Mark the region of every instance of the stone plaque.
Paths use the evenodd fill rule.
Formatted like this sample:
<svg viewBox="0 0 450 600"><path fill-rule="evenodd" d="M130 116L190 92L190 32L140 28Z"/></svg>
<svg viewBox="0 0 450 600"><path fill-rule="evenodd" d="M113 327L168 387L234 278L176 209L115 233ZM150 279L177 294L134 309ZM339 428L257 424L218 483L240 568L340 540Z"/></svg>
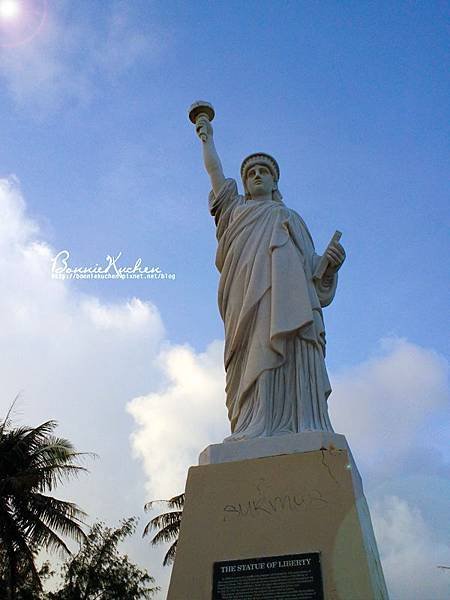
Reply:
<svg viewBox="0 0 450 600"><path fill-rule="evenodd" d="M322 577L320 563L320 553L297 554L247 559L229 561L215 562L213 572L213 589L212 600L324 600Z"/></svg>

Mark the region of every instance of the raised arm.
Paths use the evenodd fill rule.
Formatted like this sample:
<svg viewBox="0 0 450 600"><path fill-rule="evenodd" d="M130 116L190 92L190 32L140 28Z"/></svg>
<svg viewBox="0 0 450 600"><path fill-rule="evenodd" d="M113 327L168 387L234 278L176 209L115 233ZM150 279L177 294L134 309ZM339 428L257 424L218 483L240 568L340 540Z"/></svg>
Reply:
<svg viewBox="0 0 450 600"><path fill-rule="evenodd" d="M208 118L202 116L198 118L196 125L196 132L202 143L204 164L207 171L210 177L213 191L216 196L225 182L225 177L223 171L221 162L216 150L213 137L213 128Z"/></svg>

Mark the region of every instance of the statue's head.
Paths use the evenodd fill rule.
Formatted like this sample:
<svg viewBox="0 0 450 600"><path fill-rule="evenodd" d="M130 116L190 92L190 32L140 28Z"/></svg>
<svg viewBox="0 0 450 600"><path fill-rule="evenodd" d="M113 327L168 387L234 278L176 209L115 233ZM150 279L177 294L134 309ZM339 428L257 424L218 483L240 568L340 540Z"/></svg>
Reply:
<svg viewBox="0 0 450 600"><path fill-rule="evenodd" d="M278 183L280 172L278 164L273 157L265 153L256 153L250 155L243 160L241 167L241 176L245 192L246 199L256 199L260 196L265 196L272 192L272 199L281 202L282 198L281 194L278 189Z"/></svg>

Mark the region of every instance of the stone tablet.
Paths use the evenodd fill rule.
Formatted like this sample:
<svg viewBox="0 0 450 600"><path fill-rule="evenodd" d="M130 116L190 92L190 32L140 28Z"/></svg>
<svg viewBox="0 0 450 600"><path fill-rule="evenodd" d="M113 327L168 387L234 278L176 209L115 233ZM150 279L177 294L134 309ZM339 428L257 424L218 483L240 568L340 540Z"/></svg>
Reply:
<svg viewBox="0 0 450 600"><path fill-rule="evenodd" d="M213 587L212 600L324 600L320 558L321 554L317 553L295 554L228 561L215 562L213 569Z"/></svg>

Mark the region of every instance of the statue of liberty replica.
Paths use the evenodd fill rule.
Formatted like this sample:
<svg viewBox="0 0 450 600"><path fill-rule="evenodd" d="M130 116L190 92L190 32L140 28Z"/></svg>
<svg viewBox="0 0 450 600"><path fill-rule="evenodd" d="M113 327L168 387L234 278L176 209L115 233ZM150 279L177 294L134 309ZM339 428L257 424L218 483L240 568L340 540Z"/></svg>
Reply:
<svg viewBox="0 0 450 600"><path fill-rule="evenodd" d="M332 303L337 284L337 273L345 258L344 249L338 241L332 240L324 257L326 268L317 277L316 270L322 258L315 253L313 241L305 223L297 213L284 205L278 185L280 170L276 160L266 153L255 153L244 159L240 171L245 195L239 195L235 180L225 178L214 142L212 125L206 115L201 114L196 120L196 131L202 141L204 163L212 184L208 207L216 222L218 245L216 265L221 274L219 289L219 308L225 327L225 357L227 406L232 432L229 441L305 431L333 431L328 415L327 400L331 390L325 366L325 334L322 308Z"/></svg>
<svg viewBox="0 0 450 600"><path fill-rule="evenodd" d="M207 101L193 104L188 113L202 146L204 165L211 181L208 207L215 221L217 241L216 266L220 273L218 303L225 330L226 401L232 434L223 443L210 446L200 455L200 466L189 469L184 514L168 600L371 600L386 600L388 596L361 479L344 436L333 432L327 404L331 389L325 365L325 330L322 309L332 302L337 288L338 272L346 257L337 231L322 256L317 254L307 225L297 213L285 205L279 188L280 168L274 157L261 151L244 158L239 169L244 193L240 194L235 179L226 178L214 142L212 121L216 113Z"/></svg>

